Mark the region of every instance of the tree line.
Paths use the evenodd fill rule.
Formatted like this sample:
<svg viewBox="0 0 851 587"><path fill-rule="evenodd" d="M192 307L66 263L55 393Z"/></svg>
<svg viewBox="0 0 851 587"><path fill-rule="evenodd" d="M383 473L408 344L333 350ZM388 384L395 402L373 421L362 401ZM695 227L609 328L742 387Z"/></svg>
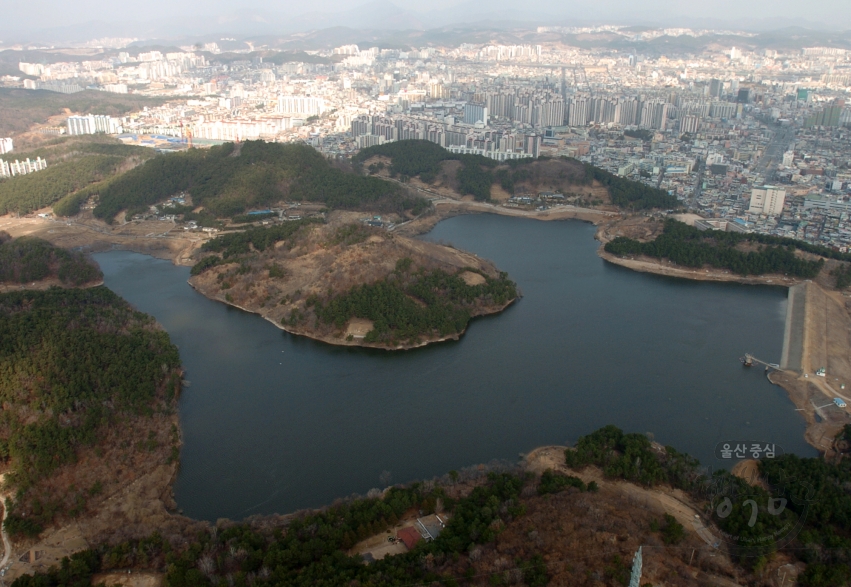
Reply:
<svg viewBox="0 0 851 587"><path fill-rule="evenodd" d="M404 180L411 177L419 176L422 181L429 183L433 182L440 171L440 163L449 160L458 160L462 164L456 174L460 193L472 195L479 201L489 201L491 188L495 180L492 169L500 164L497 161L480 155L462 154L455 154L432 142L423 140L402 140L366 148L353 157L353 161L357 166L372 157L378 155L389 157L392 162L389 170L391 177L399 176Z"/></svg>
<svg viewBox="0 0 851 587"><path fill-rule="evenodd" d="M109 155L88 155L71 162L65 162L49 165L46 169L25 175L0 180L0 215L11 213L25 214L52 204L67 195L114 174L124 159L121 157Z"/></svg>
<svg viewBox="0 0 851 587"><path fill-rule="evenodd" d="M665 221L663 233L652 241L643 243L627 237L617 237L605 245L605 251L618 256L643 255L667 259L679 265L697 268L705 266L727 269L739 275L761 275L771 273L781 273L804 278L814 278L822 269L825 260L809 261L794 254L796 249L812 249L807 244L789 239L779 239L783 245L761 247L756 251L742 251L736 248L736 244L744 242L755 243L770 242L774 239L763 239L761 235L722 232L712 230L702 231L670 218Z"/></svg>
<svg viewBox="0 0 851 587"><path fill-rule="evenodd" d="M34 173L0 180L0 214L11 213L27 214L37 209L63 201L76 193L85 193L87 189L113 177L123 169L152 157L154 153L149 149L121 144L101 137L73 137L61 139L27 153L15 153L13 158L21 160L42 157L49 162L48 168ZM80 210L78 203L74 214ZM9 161L9 156L4 156L5 160Z"/></svg>
<svg viewBox="0 0 851 587"><path fill-rule="evenodd" d="M676 197L669 194L665 191L640 182L621 177L590 164L577 161L583 165L585 170L585 183L589 185L594 181L599 182L608 189L613 204L621 209L640 210L656 208L667 209L678 208L680 204Z"/></svg>

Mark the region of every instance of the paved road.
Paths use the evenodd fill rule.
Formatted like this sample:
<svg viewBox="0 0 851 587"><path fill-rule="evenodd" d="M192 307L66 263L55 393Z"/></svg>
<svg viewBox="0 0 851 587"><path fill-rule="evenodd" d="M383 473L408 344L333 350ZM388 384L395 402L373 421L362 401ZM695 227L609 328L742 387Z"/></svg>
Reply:
<svg viewBox="0 0 851 587"><path fill-rule="evenodd" d="M691 198L691 202L688 208L695 208L702 191L703 176L704 176L706 164L706 158L698 156L698 162L695 186Z"/></svg>
<svg viewBox="0 0 851 587"><path fill-rule="evenodd" d="M755 170L762 175L766 184L770 184L773 180L776 174L777 168L777 164L781 159L783 154L787 151L790 144L794 137L794 132L791 128L785 127L775 127L773 130L775 133L772 139L767 146L760 160L757 164Z"/></svg>

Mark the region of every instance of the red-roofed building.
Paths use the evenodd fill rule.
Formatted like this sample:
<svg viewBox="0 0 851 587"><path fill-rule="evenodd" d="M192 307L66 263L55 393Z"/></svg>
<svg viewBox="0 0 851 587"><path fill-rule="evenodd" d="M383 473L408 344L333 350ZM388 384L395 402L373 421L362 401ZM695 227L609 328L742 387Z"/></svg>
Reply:
<svg viewBox="0 0 851 587"><path fill-rule="evenodd" d="M419 532L414 527L406 527L397 531L397 538L402 541L410 551L422 538Z"/></svg>

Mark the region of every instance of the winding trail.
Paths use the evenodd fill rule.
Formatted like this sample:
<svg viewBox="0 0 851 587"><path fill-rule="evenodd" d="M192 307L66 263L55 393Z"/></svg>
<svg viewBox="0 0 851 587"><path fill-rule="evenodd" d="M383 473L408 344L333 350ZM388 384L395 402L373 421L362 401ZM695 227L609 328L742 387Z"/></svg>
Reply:
<svg viewBox="0 0 851 587"><path fill-rule="evenodd" d="M0 561L0 569L4 568L7 565L12 553L12 546L5 529L5 521L8 514L8 510L3 502L0 507L3 507L3 515L2 522L0 522L0 535L1 533L4 547L4 555L2 561ZM0 498L5 497L0 494Z"/></svg>

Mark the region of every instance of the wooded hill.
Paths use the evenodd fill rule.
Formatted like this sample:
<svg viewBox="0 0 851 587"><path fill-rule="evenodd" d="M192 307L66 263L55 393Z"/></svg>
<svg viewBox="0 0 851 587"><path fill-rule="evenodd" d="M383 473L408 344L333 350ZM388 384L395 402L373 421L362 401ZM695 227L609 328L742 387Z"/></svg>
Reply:
<svg viewBox="0 0 851 587"><path fill-rule="evenodd" d="M620 256L631 256L644 255L661 259L668 259L677 264L687 267L697 268L705 266L727 269L739 275L757 275L780 273L805 278L815 278L824 266L824 260L807 260L795 254L795 249L839 259L847 255L797 240L763 235L710 230L702 231L670 218L665 220L663 233L650 242L642 242L626 237L617 237L604 245L605 252ZM737 245L756 244L756 250L743 251Z"/></svg>
<svg viewBox="0 0 851 587"><path fill-rule="evenodd" d="M672 516L655 514L652 507L591 481L588 485L575 476L547 469L540 476L504 466L488 473L476 468L451 472L440 479L393 487L367 498L340 500L328 508L284 519L256 517L245 523L222 523L207 531L168 540L159 534L122 544L103 544L77 554L53 572L18 578L12 587L82 587L90 584L94 573L126 569L159 570L170 587L216 587L230 584L247 587L300 586L516 585L543 587L549 584L582 587L628 584L632 556L641 544L645 549L643 583L676 587L717 584L709 574L739 584L760 585L790 558L806 566L795 583L807 587L840 587L849 581L848 507L849 459L831 465L818 459L789 456L760 461L760 471L768 480L794 479L801 483L753 488L723 470L707 477L696 460L670 447L658 448L647 437L608 426L579 439L574 449L565 450L565 465L578 471L592 464L601 469L605 480L623 480L647 488L675 488L728 533L737 532L744 540L761 539L811 508L800 533L790 542L772 551L770 540L762 556L739 557L724 544L712 549ZM347 552L360 541L392 528L398 521L438 512L449 520L438 538L417 543L411 551L368 562ZM729 512L719 518L713 490L731 496ZM767 509L768 498L783 494L785 510L774 516ZM796 491L817 488L816 499L808 498L809 507ZM755 524L751 522L749 499L759 503Z"/></svg>
<svg viewBox="0 0 851 587"><path fill-rule="evenodd" d="M150 206L183 191L190 192L194 205L201 205L220 218L228 218L256 207L267 206L283 200L320 202L330 209L360 210L417 214L428 208L428 202L421 197L410 195L399 185L376 178L360 176L334 166L316 150L306 145L270 143L262 141L248 141L240 144L228 143L208 149L192 149L186 152L158 156L106 185L100 192L99 203L94 211L95 216L110 222L120 211L144 211Z"/></svg>
<svg viewBox="0 0 851 587"><path fill-rule="evenodd" d="M459 262L459 252L444 246L416 241L357 223L339 226L325 225L312 218L269 227L257 227L220 236L203 243L201 260L191 269L193 286L210 297L224 296L226 301L257 312L295 332L330 341L344 337L347 323L356 318L372 321L373 327L363 341L369 344L393 348L454 336L464 331L473 316L499 311L518 296L516 286L506 274L469 255ZM462 266L479 262L480 267Z"/></svg>
<svg viewBox="0 0 851 587"><path fill-rule="evenodd" d="M353 157L353 162L361 165L376 155L391 158L389 170L391 177L397 177L403 182L412 177L419 177L424 183L433 183L442 172L442 162L456 160L461 162L455 177L460 195L473 195L477 200L490 201L493 184L498 185L509 194L534 193L546 185L548 189L559 189L566 194L577 191L577 187L590 186L597 182L606 187L613 205L624 209L675 208L679 205L677 199L663 191L641 183L619 177L595 166L567 158L550 159L546 157L517 159L501 162L478 155L455 154L434 143L423 140L402 140L366 148ZM378 166L365 170L373 173L378 170Z"/></svg>
<svg viewBox="0 0 851 587"><path fill-rule="evenodd" d="M661 454L654 449L646 436L639 434L627 434L611 425L579 439L575 449L565 451L566 464L577 471L590 464L602 468L606 476L651 486L665 484L682 490L699 502L708 503L706 510L713 522L735 541L731 546L731 553L740 556L740 564L760 575L780 552L807 565L796 583L807 587L840 587L851 583L851 494L847 491L851 480L851 455L846 454L839 462L828 463L821 458L803 458L790 454L759 460L760 483L751 485L721 469L710 476L702 472L696 459L668 447ZM851 438L851 425L846 425L836 438ZM784 508L772 513L771 499L783 501ZM724 497L728 499L730 510L719 507ZM756 510L750 507L747 500L760 504ZM798 534L788 531L800 527Z"/></svg>
<svg viewBox="0 0 851 587"><path fill-rule="evenodd" d="M0 283L27 283L39 281L49 278L55 278L65 285L77 286L102 280L103 276L98 266L79 252L70 252L55 246L40 238L25 236L12 240L7 233L0 231Z"/></svg>
<svg viewBox="0 0 851 587"><path fill-rule="evenodd" d="M332 294L323 299L315 295L307 299L306 306L313 309L317 318L325 324L333 324L340 330L353 318L367 319L373 322L373 329L367 333L364 340L368 343L379 343L395 346L400 343L417 343L423 338L457 335L465 330L477 307L482 304L502 306L517 298L516 284L502 271L496 279L481 274L485 281L477 285L468 285L460 276L465 270L451 273L441 270L413 270L411 259L400 259L394 273L381 281L357 286L339 294Z"/></svg>
<svg viewBox="0 0 851 587"><path fill-rule="evenodd" d="M88 465L103 460L103 451L117 449L118 438L106 449L99 447L108 435L123 434L133 420L151 418L155 412L174 409L180 384L178 350L151 317L137 311L111 291L102 286L83 290L53 288L46 291L21 291L0 295L0 424L0 460L7 469L6 483L17 492L4 527L12 534L35 535L58 514L78 515L85 511L86 500L100 493L107 482L107 477L89 478L85 487L60 487L52 478L60 468L75 463L81 451L89 451ZM154 451L161 439L153 429L148 439ZM108 467L110 476L114 476L115 463ZM132 454L136 447L128 447L122 452Z"/></svg>
<svg viewBox="0 0 851 587"><path fill-rule="evenodd" d="M89 189L154 156L155 152L147 148L124 145L114 140L95 136L56 139L53 143L32 151L12 154L18 160L40 157L48 161L47 169L25 175L0 180L0 215L11 213L26 214L43 207L56 204L55 212L60 215L72 215L77 213L81 204L94 192Z"/></svg>

